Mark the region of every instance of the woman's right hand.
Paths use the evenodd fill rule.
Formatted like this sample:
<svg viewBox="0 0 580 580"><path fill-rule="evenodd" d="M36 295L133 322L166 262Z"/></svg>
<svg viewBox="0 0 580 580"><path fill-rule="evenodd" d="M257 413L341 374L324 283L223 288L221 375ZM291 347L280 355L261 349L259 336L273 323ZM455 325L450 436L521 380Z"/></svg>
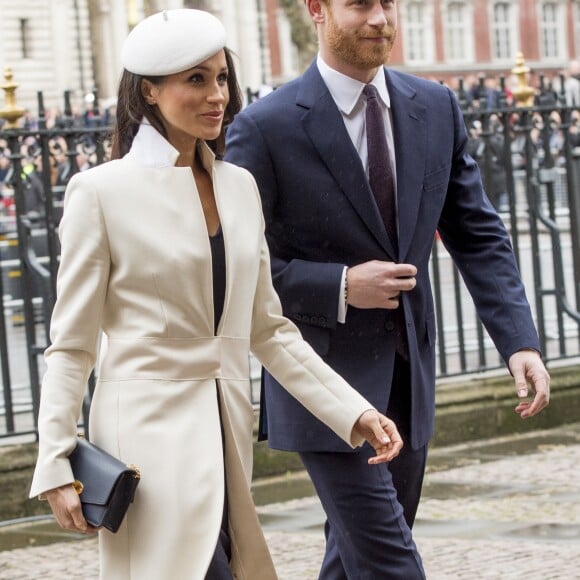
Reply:
<svg viewBox="0 0 580 580"><path fill-rule="evenodd" d="M43 494L49 504L57 522L62 528L83 533L89 534L98 532L98 528L89 525L86 521L82 513L80 498L71 483L48 491Z"/></svg>
<svg viewBox="0 0 580 580"><path fill-rule="evenodd" d="M369 409L360 416L354 428L357 433L366 439L369 444L375 449L376 455L368 460L368 464L377 464L390 461L398 455L403 446L403 441L394 422L374 409Z"/></svg>

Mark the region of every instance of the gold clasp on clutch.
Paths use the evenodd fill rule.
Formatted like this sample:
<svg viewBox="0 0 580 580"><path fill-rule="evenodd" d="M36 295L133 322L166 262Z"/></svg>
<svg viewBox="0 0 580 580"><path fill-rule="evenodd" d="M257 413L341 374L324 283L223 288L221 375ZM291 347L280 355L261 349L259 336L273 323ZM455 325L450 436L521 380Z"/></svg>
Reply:
<svg viewBox="0 0 580 580"><path fill-rule="evenodd" d="M140 470L137 466L133 464L129 464L127 467L135 472L134 478L136 479L140 479L141 478L141 474Z"/></svg>
<svg viewBox="0 0 580 580"><path fill-rule="evenodd" d="M81 495L84 489L84 486L82 482L78 480L75 480L71 485L78 495Z"/></svg>

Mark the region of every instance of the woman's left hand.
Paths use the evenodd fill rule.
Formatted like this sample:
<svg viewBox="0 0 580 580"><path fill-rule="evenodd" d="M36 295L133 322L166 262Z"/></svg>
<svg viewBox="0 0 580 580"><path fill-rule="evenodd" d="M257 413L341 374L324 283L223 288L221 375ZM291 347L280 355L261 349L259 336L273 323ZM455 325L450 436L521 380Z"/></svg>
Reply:
<svg viewBox="0 0 580 580"><path fill-rule="evenodd" d="M403 442L401 437L394 422L375 410L367 410L359 418L354 428L357 433L366 439L369 444L375 449L376 455L368 460L368 464L377 464L390 461L398 455L403 446Z"/></svg>

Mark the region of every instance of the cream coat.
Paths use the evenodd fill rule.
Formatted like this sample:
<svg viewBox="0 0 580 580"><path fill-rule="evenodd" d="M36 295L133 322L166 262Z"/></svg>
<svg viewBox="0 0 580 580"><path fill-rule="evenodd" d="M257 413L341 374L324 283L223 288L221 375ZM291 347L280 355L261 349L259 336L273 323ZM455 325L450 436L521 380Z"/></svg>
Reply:
<svg viewBox="0 0 580 580"><path fill-rule="evenodd" d="M210 244L202 210L191 169L175 166L178 152L149 125L142 125L129 155L76 175L68 186L60 231L62 250L58 281L58 297L51 324L52 345L46 351L47 371L43 381L39 422L40 444L31 497L73 481L67 456L75 445L76 427L87 380L97 358L99 336L103 335L97 385L91 408L90 431L92 440L122 460L139 466L143 477L127 518L117 535L100 531L101 577L107 580L203 580L214 551L221 523L225 484L229 501L229 523L233 549L232 567L237 579L268 580L276 577L251 498L253 408L250 400L249 351L295 396L353 447L363 442L351 435L355 420L371 405L319 360L292 323L282 316L278 298L273 289L259 197L253 178L245 170L215 159L207 147L203 147L204 164L212 176L225 243L227 284L223 314L216 337L214 331ZM223 459L218 396L225 437L225 474Z"/></svg>

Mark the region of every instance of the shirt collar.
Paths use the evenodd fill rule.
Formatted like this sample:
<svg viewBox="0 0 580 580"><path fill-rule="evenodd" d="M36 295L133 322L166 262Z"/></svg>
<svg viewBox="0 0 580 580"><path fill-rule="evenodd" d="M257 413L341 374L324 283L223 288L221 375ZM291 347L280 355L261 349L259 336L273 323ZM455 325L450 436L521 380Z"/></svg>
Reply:
<svg viewBox="0 0 580 580"><path fill-rule="evenodd" d="M365 84L344 74L339 72L327 65L319 54L317 58L317 66L322 77L339 109L347 116L351 114L359 101ZM375 76L370 83L376 87L380 98L386 107L390 109L390 96L387 89L386 80L383 67L379 67Z"/></svg>
<svg viewBox="0 0 580 580"><path fill-rule="evenodd" d="M131 146L130 155L137 159L142 166L154 168L170 167L174 166L179 156L179 151L162 135L153 127L147 119L143 118ZM211 168L215 159L215 156L209 147L203 140L197 143L200 149L202 162L206 169Z"/></svg>

